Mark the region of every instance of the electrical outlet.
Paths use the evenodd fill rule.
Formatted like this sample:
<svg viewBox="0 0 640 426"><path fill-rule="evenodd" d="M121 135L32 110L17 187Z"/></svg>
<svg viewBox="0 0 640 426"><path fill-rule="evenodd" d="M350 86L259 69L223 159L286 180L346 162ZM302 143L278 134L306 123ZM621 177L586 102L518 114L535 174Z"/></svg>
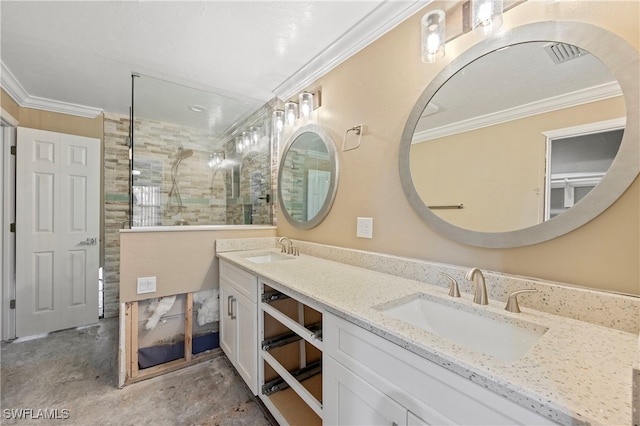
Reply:
<svg viewBox="0 0 640 426"><path fill-rule="evenodd" d="M373 232L373 219L368 217L357 217L357 231L356 236L362 238L372 238Z"/></svg>
<svg viewBox="0 0 640 426"><path fill-rule="evenodd" d="M156 277L154 276L152 277L143 277L137 278L137 294L151 293L156 292Z"/></svg>

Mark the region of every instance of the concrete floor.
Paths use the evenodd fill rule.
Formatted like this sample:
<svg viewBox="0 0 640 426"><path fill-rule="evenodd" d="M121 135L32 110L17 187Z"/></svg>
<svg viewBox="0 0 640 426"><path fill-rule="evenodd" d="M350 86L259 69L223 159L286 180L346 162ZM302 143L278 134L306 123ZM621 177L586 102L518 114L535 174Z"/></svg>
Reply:
<svg viewBox="0 0 640 426"><path fill-rule="evenodd" d="M224 355L208 361L119 389L116 388L118 326L117 319L107 319L94 326L57 332L42 338L21 342L3 343L0 364L1 399L0 424L15 424L122 425L273 425ZM31 420L17 420L12 417L12 410L31 409ZM45 410L58 416L58 420L32 419L44 413L37 410Z"/></svg>

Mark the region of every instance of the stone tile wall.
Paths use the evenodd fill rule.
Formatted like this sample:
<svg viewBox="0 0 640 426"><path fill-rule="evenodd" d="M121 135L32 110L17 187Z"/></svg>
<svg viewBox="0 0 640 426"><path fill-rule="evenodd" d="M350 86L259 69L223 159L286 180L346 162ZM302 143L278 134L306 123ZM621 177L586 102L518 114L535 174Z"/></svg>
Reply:
<svg viewBox="0 0 640 426"><path fill-rule="evenodd" d="M275 214L274 194L275 186L273 164L277 164L277 152L269 152L269 144L277 146L277 141L272 141L270 128L271 104L245 120L248 126L258 123L263 126L262 150L236 154L235 133L227 136L228 141L224 145L226 161L223 167L210 168L208 163L213 139L206 131L150 120L135 120L134 170L141 172L134 179L134 210L137 223L133 226L150 225L172 225L182 221L191 225L247 224L271 224ZM105 217L104 302L106 318L118 316L119 302L120 229L129 227L129 150L128 143L130 117L109 113L104 113L104 177ZM177 183L182 205L181 212L166 212L167 201L177 207L177 197L168 198L172 185L172 167L179 147L194 151L191 156L182 160L179 167ZM231 169L233 165L240 165L240 182L237 194L232 193L232 174ZM265 198L268 193L270 198L269 204Z"/></svg>
<svg viewBox="0 0 640 426"><path fill-rule="evenodd" d="M128 225L129 213L129 163L127 139L129 132L129 118L116 114L104 113L104 186L105 210L104 239L105 243L104 254L104 300L105 318L118 317L120 240L119 230Z"/></svg>

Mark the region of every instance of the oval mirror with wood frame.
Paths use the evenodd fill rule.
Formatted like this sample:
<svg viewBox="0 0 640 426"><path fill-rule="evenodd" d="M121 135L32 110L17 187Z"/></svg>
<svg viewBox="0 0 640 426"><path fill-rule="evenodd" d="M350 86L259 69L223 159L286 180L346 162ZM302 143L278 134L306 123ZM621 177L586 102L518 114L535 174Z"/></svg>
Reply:
<svg viewBox="0 0 640 426"><path fill-rule="evenodd" d="M565 234L587 223L608 208L632 183L640 171L638 52L619 36L590 24L571 22L541 22L516 28L478 43L446 66L427 87L415 105L406 123L400 144L399 171L403 190L413 208L433 229L454 240L479 247L504 248L536 244Z"/></svg>

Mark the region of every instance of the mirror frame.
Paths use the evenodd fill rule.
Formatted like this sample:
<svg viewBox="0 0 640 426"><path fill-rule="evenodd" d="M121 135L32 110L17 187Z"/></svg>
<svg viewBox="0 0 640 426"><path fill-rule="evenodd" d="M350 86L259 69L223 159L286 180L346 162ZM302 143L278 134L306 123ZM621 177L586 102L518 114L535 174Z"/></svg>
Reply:
<svg viewBox="0 0 640 426"><path fill-rule="evenodd" d="M318 125L312 124L308 124L297 129L290 138L285 147L279 163L278 178L278 201L283 215L291 225L298 229L304 230L313 228L321 223L330 211L336 195L339 171L339 166L336 149L333 139L327 131ZM283 200L281 186L283 167L286 156L298 137L305 133L315 133L323 142L329 155L329 161L333 166L331 170L329 188L327 195L319 211L312 219L305 221L300 221L292 217L286 209Z"/></svg>
<svg viewBox="0 0 640 426"><path fill-rule="evenodd" d="M621 37L609 31L591 24L565 21L548 21L529 24L514 28L486 39L473 46L453 60L431 81L418 99L407 120L402 134L399 151L399 169L401 184L408 201L417 214L435 231L453 240L473 246L489 248L506 248L526 246L544 242L568 233L584 225L606 210L628 189L640 172L640 133L638 128L640 119L639 103L640 83L638 79L640 72L638 51ZM429 209L418 193L413 183L410 166L410 155L413 133L426 105L444 83L468 64L480 57L506 46L531 41L559 41L575 45L588 51L607 65L621 87L626 107L626 125L619 151L606 175L596 187L572 208L549 220L524 229L505 232L480 232L458 227L442 219Z"/></svg>

